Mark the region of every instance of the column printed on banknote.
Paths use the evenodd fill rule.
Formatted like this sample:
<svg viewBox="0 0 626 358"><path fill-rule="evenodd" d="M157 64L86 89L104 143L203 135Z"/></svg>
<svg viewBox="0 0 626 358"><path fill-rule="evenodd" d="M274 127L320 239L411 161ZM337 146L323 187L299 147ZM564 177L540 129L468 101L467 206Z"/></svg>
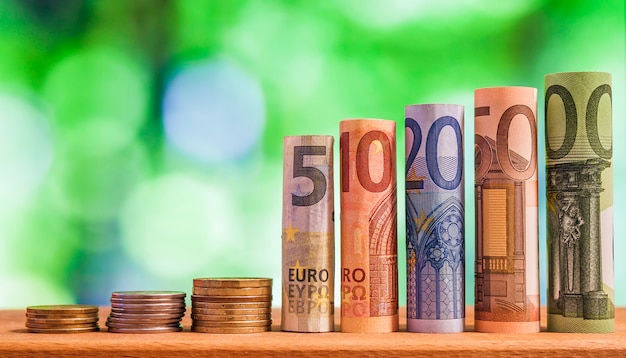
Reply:
<svg viewBox="0 0 626 358"><path fill-rule="evenodd" d="M495 87L475 90L475 204L476 218L475 307L475 330L481 332L520 333L533 333L539 331L538 213L537 162L537 89L525 87Z"/></svg>
<svg viewBox="0 0 626 358"><path fill-rule="evenodd" d="M345 332L372 333L398 331L397 226L395 121L386 120L364 119L353 119L340 121L341 192L341 330Z"/></svg>
<svg viewBox="0 0 626 358"><path fill-rule="evenodd" d="M464 328L465 307L464 228L463 130L464 106L449 104L408 105L405 109L405 159L407 274L407 331L434 333L462 332Z"/></svg>
<svg viewBox="0 0 626 358"><path fill-rule="evenodd" d="M334 330L334 196L333 173L333 136L306 135L285 137L284 142L282 251L282 292L281 329L285 331L304 332L328 332Z"/></svg>
<svg viewBox="0 0 626 358"><path fill-rule="evenodd" d="M612 146L612 98L611 77L610 73L590 72L575 72L545 75L546 170L548 269L548 330L558 332L601 333L614 331L613 229Z"/></svg>

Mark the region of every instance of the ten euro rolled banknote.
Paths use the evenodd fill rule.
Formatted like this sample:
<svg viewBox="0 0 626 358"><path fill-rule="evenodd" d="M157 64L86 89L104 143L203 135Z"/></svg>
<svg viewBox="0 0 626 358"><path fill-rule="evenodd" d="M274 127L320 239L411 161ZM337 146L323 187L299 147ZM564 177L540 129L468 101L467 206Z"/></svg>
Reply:
<svg viewBox="0 0 626 358"><path fill-rule="evenodd" d="M395 122L388 120L354 119L340 121L341 191L341 330L345 332L370 333L398 331L397 240L396 173Z"/></svg>
<svg viewBox="0 0 626 358"><path fill-rule="evenodd" d="M407 331L434 333L462 332L464 328L465 307L464 284L464 189L463 166L463 128L464 106L450 104L409 105L405 109L406 240L407 250Z"/></svg>
<svg viewBox="0 0 626 358"><path fill-rule="evenodd" d="M334 223L333 136L292 136L284 138L283 205L282 233L282 304L281 329L285 331L304 332L328 332L334 330Z"/></svg>
<svg viewBox="0 0 626 358"><path fill-rule="evenodd" d="M531 333L539 331L538 221L537 154L537 122L536 117L537 89L524 87L479 88L475 92L475 180L476 246L475 287L475 329L480 332Z"/></svg>
<svg viewBox="0 0 626 358"><path fill-rule="evenodd" d="M581 72L549 74L545 77L546 151L548 270L548 331L600 333L614 331L613 227L612 148L612 100L611 75L607 73Z"/></svg>

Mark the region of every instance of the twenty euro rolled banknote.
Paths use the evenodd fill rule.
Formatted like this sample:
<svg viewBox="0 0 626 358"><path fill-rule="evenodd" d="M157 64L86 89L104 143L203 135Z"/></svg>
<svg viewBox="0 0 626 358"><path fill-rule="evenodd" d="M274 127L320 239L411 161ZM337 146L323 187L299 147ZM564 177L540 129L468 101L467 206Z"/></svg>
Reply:
<svg viewBox="0 0 626 358"><path fill-rule="evenodd" d="M550 74L545 77L546 147L548 270L548 330L559 332L601 333L614 331L613 227L612 146L612 100L611 75L607 73L588 72Z"/></svg>
<svg viewBox="0 0 626 358"><path fill-rule="evenodd" d="M342 332L374 333L398 331L397 240L396 173L395 122L388 120L353 119L340 121L341 191L341 327Z"/></svg>
<svg viewBox="0 0 626 358"><path fill-rule="evenodd" d="M334 330L334 225L333 136L310 136L292 136L284 138L283 205L282 234L282 306L281 329L285 331L304 332L328 332Z"/></svg>
<svg viewBox="0 0 626 358"><path fill-rule="evenodd" d="M464 328L465 307L464 284L464 188L463 165L463 128L464 106L451 104L408 105L405 109L406 211L407 279L407 331L433 333L463 332Z"/></svg>
<svg viewBox="0 0 626 358"><path fill-rule="evenodd" d="M524 87L479 88L475 92L475 181L476 237L475 294L475 330L480 332L531 333L539 331L538 221L537 152L537 122L536 117L537 89Z"/></svg>

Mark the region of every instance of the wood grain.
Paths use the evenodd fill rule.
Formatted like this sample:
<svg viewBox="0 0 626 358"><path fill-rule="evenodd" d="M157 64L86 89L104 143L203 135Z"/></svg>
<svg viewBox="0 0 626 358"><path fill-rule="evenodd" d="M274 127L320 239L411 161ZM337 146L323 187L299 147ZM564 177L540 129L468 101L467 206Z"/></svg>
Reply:
<svg viewBox="0 0 626 358"><path fill-rule="evenodd" d="M39 334L27 333L24 327L25 319L25 310L0 311L0 356L23 357L46 357L53 356L82 357L199 357L223 356L272 357L360 357L367 356L434 357L509 357L513 355L563 357L587 356L600 357L617 357L626 355L626 308L616 309L616 332L611 334L568 334L544 332L526 335L473 333L473 308L469 307L465 333L452 334L431 334L400 332L379 334L331 333L300 333L280 332L280 310L273 310L274 323L272 332L258 334L226 335L203 334L189 332L190 319L187 315L183 321L186 328L184 332L146 335L117 334L105 332L74 334ZM406 312L401 308L400 315L401 330L406 330ZM101 307L101 323L102 327L109 312L109 307ZM542 330L545 330L545 310L542 310Z"/></svg>

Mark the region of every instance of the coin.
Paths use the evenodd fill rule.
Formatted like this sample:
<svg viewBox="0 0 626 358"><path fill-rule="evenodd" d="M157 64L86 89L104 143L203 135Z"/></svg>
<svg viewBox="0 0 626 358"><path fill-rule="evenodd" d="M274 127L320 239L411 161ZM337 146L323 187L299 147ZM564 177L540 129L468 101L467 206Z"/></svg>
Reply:
<svg viewBox="0 0 626 358"><path fill-rule="evenodd" d="M169 303L111 303L111 308L127 308L131 309L135 308L142 309L162 309L160 308L168 309L172 309L185 308L185 301L173 304Z"/></svg>
<svg viewBox="0 0 626 358"><path fill-rule="evenodd" d="M180 324L180 318L164 319L136 319L126 318L108 317L106 322L125 324L138 324L161 325L166 325L175 323Z"/></svg>
<svg viewBox="0 0 626 358"><path fill-rule="evenodd" d="M175 298L183 299L186 297L186 293L181 291L117 291L112 293L111 298L132 299L163 299L161 298L177 299Z"/></svg>
<svg viewBox="0 0 626 358"><path fill-rule="evenodd" d="M125 328L109 327L107 332L118 333L141 334L164 333L175 332L179 332L183 330L182 326L177 327L161 327L139 328Z"/></svg>
<svg viewBox="0 0 626 358"><path fill-rule="evenodd" d="M264 314L271 315L271 308L263 308L241 309L205 309L192 307L191 312L192 315L247 315Z"/></svg>
<svg viewBox="0 0 626 358"><path fill-rule="evenodd" d="M205 333L228 334L258 333L262 333L264 332L271 331L271 326L251 327L227 328L215 327L211 327L197 326L191 325L191 331L194 332Z"/></svg>
<svg viewBox="0 0 626 358"><path fill-rule="evenodd" d="M53 324L51 325L58 324L56 325L63 324L84 324L95 323L99 321L99 317L89 317L87 318L27 318L27 322L35 324Z"/></svg>
<svg viewBox="0 0 626 358"><path fill-rule="evenodd" d="M67 328L57 329L35 328L28 328L28 332L35 333L76 333L95 332L100 330L100 328L96 326L97 327L83 328Z"/></svg>
<svg viewBox="0 0 626 358"><path fill-rule="evenodd" d="M117 318L138 319L152 319L156 320L179 319L184 317L184 313L176 313L172 314L164 313L165 314L159 313L128 313L124 312L110 311L109 317L113 318Z"/></svg>
<svg viewBox="0 0 626 358"><path fill-rule="evenodd" d="M272 286L266 286L264 287L253 287L233 288L229 288L197 287L193 287L193 295L216 296L247 296L268 295L272 294Z"/></svg>
<svg viewBox="0 0 626 358"><path fill-rule="evenodd" d="M176 304L185 303L184 299L143 299L115 298L111 298L110 301L111 303L115 303L138 304Z"/></svg>
<svg viewBox="0 0 626 358"><path fill-rule="evenodd" d="M271 325L272 321L271 319L262 319L264 320L244 321L210 321L194 320L192 324L195 326L204 327L221 327L225 328L244 327L253 327L266 326Z"/></svg>
<svg viewBox="0 0 626 358"><path fill-rule="evenodd" d="M132 328L141 329L146 328L169 327L179 327L181 322L177 322L165 324L131 324L115 322L111 322L107 321L105 325L108 327L119 328Z"/></svg>
<svg viewBox="0 0 626 358"><path fill-rule="evenodd" d="M272 286L272 278L197 278L193 280L193 287L227 287L234 288L241 287L239 288L248 287L261 287Z"/></svg>
<svg viewBox="0 0 626 358"><path fill-rule="evenodd" d="M192 314L191 317L194 322L197 320L206 321L222 321L220 322L229 321L246 321L267 320L271 320L271 314L267 314L235 315L206 315Z"/></svg>
<svg viewBox="0 0 626 358"><path fill-rule="evenodd" d="M111 310L112 312L129 313L152 313L171 314L175 314L179 313L184 314L186 308L182 306L181 307L167 308L150 307L142 306L132 307L124 306L119 307L112 307Z"/></svg>
<svg viewBox="0 0 626 358"><path fill-rule="evenodd" d="M192 302L204 302L227 303L232 303L263 302L272 302L272 295L265 295L243 296L213 296L191 295Z"/></svg>
<svg viewBox="0 0 626 358"><path fill-rule="evenodd" d="M263 302L225 302L221 303L217 302L212 302L192 301L192 308L211 309L243 309L262 308L266 308L271 309L271 301Z"/></svg>
<svg viewBox="0 0 626 358"><path fill-rule="evenodd" d="M97 311L96 313L81 314L83 313L67 313L63 314L53 313L34 313L26 312L26 317L36 319L68 319L70 318L85 319L89 318L90 319L98 317Z"/></svg>
<svg viewBox="0 0 626 358"><path fill-rule="evenodd" d="M62 314L83 313L81 314L93 313L98 314L98 306L87 305L71 304L67 305L49 305L31 306L27 307L27 313L35 313L46 314L53 313Z"/></svg>
<svg viewBox="0 0 626 358"><path fill-rule="evenodd" d="M24 324L27 328L50 329L55 329L78 328L89 328L96 327L97 323L71 324L44 324L28 322L28 321Z"/></svg>

